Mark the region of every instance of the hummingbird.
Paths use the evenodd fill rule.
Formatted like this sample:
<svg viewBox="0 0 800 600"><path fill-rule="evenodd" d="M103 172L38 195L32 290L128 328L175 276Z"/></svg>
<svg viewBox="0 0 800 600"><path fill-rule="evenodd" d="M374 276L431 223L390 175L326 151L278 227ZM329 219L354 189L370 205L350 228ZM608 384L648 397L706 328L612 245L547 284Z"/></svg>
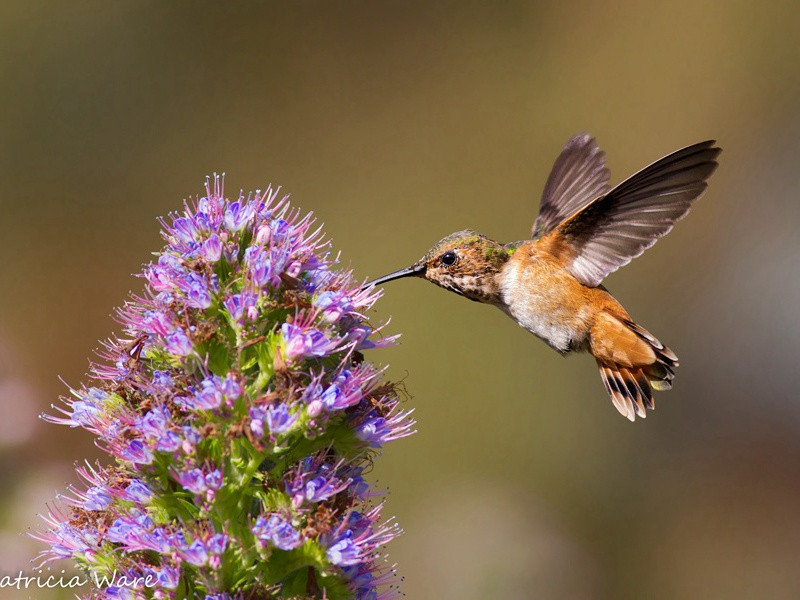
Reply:
<svg viewBox="0 0 800 600"><path fill-rule="evenodd" d="M640 255L673 228L705 190L721 150L712 139L689 146L663 157L611 189L604 155L591 135L581 133L570 138L557 158L546 183L530 239L503 244L473 230L458 231L441 239L415 264L369 282L367 288L405 277L419 277L476 302L493 305L562 355L586 351L595 358L605 389L618 411L630 420L646 417L646 409L654 409L653 390L670 390L679 358L648 331L637 323L602 284L605 277Z"/></svg>

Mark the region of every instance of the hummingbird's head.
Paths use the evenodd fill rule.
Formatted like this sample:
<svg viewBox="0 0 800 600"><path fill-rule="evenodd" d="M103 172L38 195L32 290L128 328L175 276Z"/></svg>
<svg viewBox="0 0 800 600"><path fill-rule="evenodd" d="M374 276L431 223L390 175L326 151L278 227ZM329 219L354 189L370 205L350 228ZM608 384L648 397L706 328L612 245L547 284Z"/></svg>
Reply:
<svg viewBox="0 0 800 600"><path fill-rule="evenodd" d="M499 289L497 281L497 274L510 256L509 249L489 238L472 230L465 230L451 234L438 242L418 261L412 266L377 279L367 285L378 285L398 278L414 276L426 279L437 285L473 300L492 304L499 303Z"/></svg>

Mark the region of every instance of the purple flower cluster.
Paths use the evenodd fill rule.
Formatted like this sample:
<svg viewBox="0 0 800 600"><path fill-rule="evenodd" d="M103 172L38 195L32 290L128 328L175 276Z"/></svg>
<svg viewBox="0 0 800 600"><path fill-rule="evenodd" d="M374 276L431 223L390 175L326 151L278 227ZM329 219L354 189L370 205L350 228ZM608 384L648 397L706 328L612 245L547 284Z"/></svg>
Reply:
<svg viewBox="0 0 800 600"><path fill-rule="evenodd" d="M362 477L363 468L383 444L414 433L410 410L401 410L394 384L381 382L382 371L363 359L362 350L390 345L394 338L379 337L364 315L379 297L376 291L359 287L349 272L340 272L310 214L303 216L272 188L226 200L220 177L208 182L205 195L161 223L166 244L155 262L144 267L145 290L117 312L125 334L105 343L90 385L74 390L46 421L87 429L116 461L115 466L79 466L81 485L70 488L43 518L48 528L33 536L50 546L40 554L44 562L70 557L102 583L91 598L181 598L306 597L384 599L398 595L394 569L384 561L383 546L401 532L392 520L382 520L380 495ZM115 584L110 574L125 574L125 582L147 582L141 586Z"/></svg>

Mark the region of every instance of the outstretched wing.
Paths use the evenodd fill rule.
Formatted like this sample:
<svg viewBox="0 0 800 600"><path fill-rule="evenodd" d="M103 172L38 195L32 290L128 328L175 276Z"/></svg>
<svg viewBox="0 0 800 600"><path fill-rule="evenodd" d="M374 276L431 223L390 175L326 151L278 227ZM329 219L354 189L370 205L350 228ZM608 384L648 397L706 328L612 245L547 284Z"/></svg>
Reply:
<svg viewBox="0 0 800 600"><path fill-rule="evenodd" d="M533 239L538 239L556 228L560 223L609 190L609 173L605 166L605 155L599 148L594 138L584 133L570 138L555 162L544 189L538 214L533 226L532 235Z"/></svg>
<svg viewBox="0 0 800 600"><path fill-rule="evenodd" d="M706 181L717 166L716 158L721 151L712 140L690 146L666 156L640 171L559 225L552 233L568 248L569 256L566 267L580 282L591 287L597 286L609 274L641 254L672 229L675 222L687 214L693 201L699 197L707 186Z"/></svg>

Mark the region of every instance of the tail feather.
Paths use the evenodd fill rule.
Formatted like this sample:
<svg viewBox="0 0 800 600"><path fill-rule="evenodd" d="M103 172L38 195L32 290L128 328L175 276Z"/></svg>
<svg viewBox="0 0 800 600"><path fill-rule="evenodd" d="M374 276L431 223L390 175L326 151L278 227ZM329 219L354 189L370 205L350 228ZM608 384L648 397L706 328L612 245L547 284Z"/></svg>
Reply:
<svg viewBox="0 0 800 600"><path fill-rule="evenodd" d="M654 405L651 387L643 373L642 369L631 369L617 365L607 365L598 361L599 370L606 389L614 405L621 414L633 422L636 416L646 418L646 408L653 409Z"/></svg>
<svg viewBox="0 0 800 600"><path fill-rule="evenodd" d="M643 405L641 412L644 416L644 407L653 411L655 407L651 387L643 370L629 369L622 369L622 375L628 386L629 390L637 394L641 397L641 401Z"/></svg>
<svg viewBox="0 0 800 600"><path fill-rule="evenodd" d="M649 344L655 355L656 361L649 365L643 366L644 373L653 388L659 391L665 391L672 388L672 382L674 378L674 369L679 366L678 357L673 351L666 347L648 331L639 325L629 320L624 320L625 325L638 336Z"/></svg>
<svg viewBox="0 0 800 600"><path fill-rule="evenodd" d="M662 391L671 389L674 376L674 369L679 365L677 356L645 329L629 320L620 319L630 330L647 343L654 353L655 361L650 364L627 366L598 358L597 361L602 381L614 405L622 415L633 421L635 417L646 418L646 409L654 410L653 389Z"/></svg>

